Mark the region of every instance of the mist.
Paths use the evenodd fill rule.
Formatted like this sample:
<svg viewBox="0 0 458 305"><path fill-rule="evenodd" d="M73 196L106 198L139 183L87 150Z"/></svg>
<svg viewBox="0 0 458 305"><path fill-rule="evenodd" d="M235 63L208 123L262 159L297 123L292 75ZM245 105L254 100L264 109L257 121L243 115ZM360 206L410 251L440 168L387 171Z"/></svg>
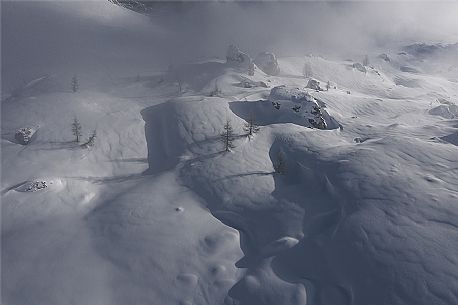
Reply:
<svg viewBox="0 0 458 305"><path fill-rule="evenodd" d="M456 16L458 6L456 2L429 3L422 2L291 2L186 2L174 5L165 4L166 11L158 10L158 3L154 7L151 18L153 22L167 29L175 39L176 47L185 45L186 52L196 52L196 54L221 53L228 43L236 43L242 48L252 53L268 50L276 52L280 55L299 55L308 52L325 53L337 55L384 49L415 42L444 43L453 43L458 41L458 20Z"/></svg>
<svg viewBox="0 0 458 305"><path fill-rule="evenodd" d="M300 56L310 53L338 57L343 57L374 52L381 52L415 42L440 43L454 43L458 41L458 2L450 2L279 2L145 2L151 9L143 14L119 7L107 1L98 0L94 1L6 1L2 3L2 83L5 91L42 74L57 73L95 73L107 75L120 72L124 74L146 73L152 70L163 69L169 65L210 57L223 57L228 44L235 44L252 56L262 51L271 51L280 56Z"/></svg>

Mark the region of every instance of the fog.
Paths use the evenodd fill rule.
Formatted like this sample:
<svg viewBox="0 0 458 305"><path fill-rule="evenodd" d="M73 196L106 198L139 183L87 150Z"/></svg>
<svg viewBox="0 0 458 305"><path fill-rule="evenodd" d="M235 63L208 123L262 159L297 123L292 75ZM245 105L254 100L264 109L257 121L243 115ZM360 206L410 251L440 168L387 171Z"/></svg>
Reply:
<svg viewBox="0 0 458 305"><path fill-rule="evenodd" d="M24 82L44 74L57 73L97 73L106 75L144 73L176 63L207 57L224 56L227 45L234 43L253 56L258 52L268 50L283 56L313 53L341 57L381 51L420 41L431 43L453 43L458 41L458 2L329 2L149 2L151 9L148 17L123 8L103 0L87 1L2 1L2 82L4 90L9 90L20 82Z"/></svg>
<svg viewBox="0 0 458 305"><path fill-rule="evenodd" d="M209 2L201 3L189 2L164 5L168 9L166 13L159 9L160 3L153 6L151 20L170 31L174 37L180 37L176 41L192 46L185 51L196 50L202 54L217 50L221 52L230 41L236 43L244 49L254 53L264 50L270 50L283 55L297 55L306 52L326 53L343 56L343 53L355 53L394 47L420 41L431 42L453 43L458 41L458 2L399 2L291 2L280 1L276 2Z"/></svg>

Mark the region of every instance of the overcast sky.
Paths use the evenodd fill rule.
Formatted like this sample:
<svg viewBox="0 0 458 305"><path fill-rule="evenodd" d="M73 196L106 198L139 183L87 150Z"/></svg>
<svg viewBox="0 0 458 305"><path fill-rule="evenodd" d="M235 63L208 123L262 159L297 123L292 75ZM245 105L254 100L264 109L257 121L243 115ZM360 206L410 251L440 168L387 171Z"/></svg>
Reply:
<svg viewBox="0 0 458 305"><path fill-rule="evenodd" d="M27 80L40 74L64 72L79 73L96 71L111 74L144 72L176 62L211 56L224 57L226 46L233 42L253 56L264 50L275 52L280 55L301 55L312 53L347 56L353 54L387 51L391 48L419 41L451 43L458 42L458 1L444 2L287 2L204 2L155 4L152 16L148 17L120 8L104 0L80 1L59 0L55 1L2 1L2 84L19 79Z"/></svg>

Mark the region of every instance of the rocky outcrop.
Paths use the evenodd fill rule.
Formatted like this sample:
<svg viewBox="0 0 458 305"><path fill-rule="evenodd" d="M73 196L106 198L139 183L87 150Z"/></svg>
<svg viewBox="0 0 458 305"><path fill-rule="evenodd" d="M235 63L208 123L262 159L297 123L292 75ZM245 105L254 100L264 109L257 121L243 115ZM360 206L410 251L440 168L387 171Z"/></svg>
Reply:
<svg viewBox="0 0 458 305"><path fill-rule="evenodd" d="M268 86L265 82L261 81L254 81L250 79L245 77L241 77L241 81L239 84L240 87L247 88L252 88L259 87L268 88Z"/></svg>
<svg viewBox="0 0 458 305"><path fill-rule="evenodd" d="M317 91L323 91L323 90L320 86L320 82L314 79L310 79L308 82L306 87Z"/></svg>
<svg viewBox="0 0 458 305"><path fill-rule="evenodd" d="M29 127L25 127L17 130L15 134L15 140L20 144L25 145L29 144L32 139L32 138L36 131L36 129Z"/></svg>
<svg viewBox="0 0 458 305"><path fill-rule="evenodd" d="M27 181L15 189L16 191L21 192L35 192L41 190L42 190L48 187L48 185L46 181Z"/></svg>
<svg viewBox="0 0 458 305"><path fill-rule="evenodd" d="M383 53L378 56L378 57L383 60L387 62L390 62L391 61L387 54Z"/></svg>
<svg viewBox="0 0 458 305"><path fill-rule="evenodd" d="M238 47L234 45L230 45L227 50L226 56L227 64L229 64L237 66L244 67L248 69L252 62L252 59L245 53L241 51Z"/></svg>
<svg viewBox="0 0 458 305"><path fill-rule="evenodd" d="M303 125L319 129L331 129L338 128L339 126L338 122L329 115L325 109L325 104L321 101L313 97L305 90L299 88L289 87L284 85L272 88L269 97L270 100L275 109L279 110L281 105L285 105L280 109L287 109L296 115L302 116L308 124Z"/></svg>
<svg viewBox="0 0 458 305"><path fill-rule="evenodd" d="M355 63L351 66L361 72L366 73L367 71L365 67L360 63Z"/></svg>
<svg viewBox="0 0 458 305"><path fill-rule="evenodd" d="M258 67L260 69L265 73L269 75L278 75L280 72L280 68L276 57L275 54L267 52L262 52L257 55L254 62Z"/></svg>

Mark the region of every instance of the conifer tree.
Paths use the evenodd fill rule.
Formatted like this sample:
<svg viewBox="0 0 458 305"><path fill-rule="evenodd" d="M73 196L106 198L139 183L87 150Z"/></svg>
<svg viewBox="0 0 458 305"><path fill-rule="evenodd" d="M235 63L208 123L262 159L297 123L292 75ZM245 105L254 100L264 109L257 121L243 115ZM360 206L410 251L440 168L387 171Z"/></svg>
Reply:
<svg viewBox="0 0 458 305"><path fill-rule="evenodd" d="M77 92L79 88L79 84L78 79L76 75L75 74L72 78L71 84L73 93Z"/></svg>
<svg viewBox="0 0 458 305"><path fill-rule="evenodd" d="M252 114L246 123L245 122L244 131L248 132L247 133L247 136L251 137L252 136L260 130L259 126L256 123L255 116Z"/></svg>
<svg viewBox="0 0 458 305"><path fill-rule="evenodd" d="M81 133L81 129L82 129L81 125L76 117L75 117L73 122L72 125L72 132L73 134L76 138L76 142L79 142L80 138L82 134Z"/></svg>
<svg viewBox="0 0 458 305"><path fill-rule="evenodd" d="M368 66L369 64L369 59L368 55L365 55L364 59L363 60L363 66Z"/></svg>
<svg viewBox="0 0 458 305"><path fill-rule="evenodd" d="M225 124L223 128L224 128L224 130L221 135L221 141L223 142L224 148L226 152L230 151L230 149L235 147L233 144L234 138L233 129L231 125L230 120L227 119Z"/></svg>

